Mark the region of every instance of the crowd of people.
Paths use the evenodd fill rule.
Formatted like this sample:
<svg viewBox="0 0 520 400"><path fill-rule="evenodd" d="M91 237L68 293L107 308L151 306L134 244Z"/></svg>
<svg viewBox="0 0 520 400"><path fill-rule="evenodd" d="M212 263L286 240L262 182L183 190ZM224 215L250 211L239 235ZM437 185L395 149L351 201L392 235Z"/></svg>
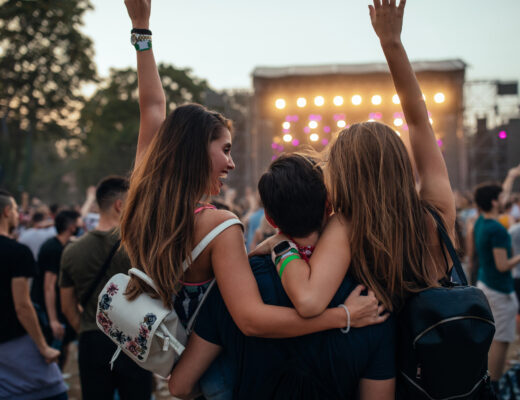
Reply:
<svg viewBox="0 0 520 400"><path fill-rule="evenodd" d="M470 194L454 193L414 74L400 39L405 0L375 0L369 8L372 26L381 43L410 130L409 149L391 128L376 122L363 122L344 129L323 155L311 152L286 154L273 161L258 183L258 190L247 188L241 197L223 182L235 166L231 156L232 122L220 114L196 104L181 105L166 116L166 102L151 47L150 0L124 0L132 23L132 42L137 49L140 113L141 120L135 165L130 177L109 176L88 189L83 206L46 205L24 193L19 206L14 196L0 189L0 303L9 321L0 331L0 399L67 399L63 371L71 343L77 342L82 399L150 399L154 389L154 375L117 349L126 339L99 329L98 296L111 277L135 267L152 279L155 288L132 274L124 293L129 300L151 295L176 314L184 327L196 313L197 317L185 349L168 378L169 393L179 398L232 399L336 399L497 398L509 348L520 328L520 197L513 190L520 166L511 169L503 183L482 183ZM465 274L484 296L494 318L469 316L474 335L482 334L484 357L473 356L464 361L475 364L479 375L473 379L458 377L456 385L442 385L436 380L454 359L403 360L403 354L415 355L417 341L445 320L427 329L408 344L402 315L411 298L422 292L465 286ZM222 226L198 257L192 259L189 254L207 235ZM494 336L487 337L477 320L493 325ZM451 341L440 333L435 349ZM410 364L416 376L406 375ZM150 339L145 328L142 341ZM465 272L457 267L461 258Z"/></svg>

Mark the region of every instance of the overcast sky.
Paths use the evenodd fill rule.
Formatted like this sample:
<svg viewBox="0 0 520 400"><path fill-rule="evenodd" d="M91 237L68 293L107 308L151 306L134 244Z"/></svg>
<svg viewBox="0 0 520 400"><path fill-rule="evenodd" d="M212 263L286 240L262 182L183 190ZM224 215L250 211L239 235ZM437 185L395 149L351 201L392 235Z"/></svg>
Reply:
<svg viewBox="0 0 520 400"><path fill-rule="evenodd" d="M251 87L251 73L256 66L306 65L337 63L378 62L385 60L369 21L367 0L276 0L153 0L151 27L153 34L153 47L157 60L173 64L178 67L190 67L198 77L205 78L215 89ZM520 0L408 0L403 29L403 41L411 60L435 60L459 58L468 64L467 79L487 79L520 80ZM83 31L93 38L99 75L105 77L111 67L121 68L135 65L135 51L129 43L131 25L122 0L91 0L96 8L85 15Z"/></svg>

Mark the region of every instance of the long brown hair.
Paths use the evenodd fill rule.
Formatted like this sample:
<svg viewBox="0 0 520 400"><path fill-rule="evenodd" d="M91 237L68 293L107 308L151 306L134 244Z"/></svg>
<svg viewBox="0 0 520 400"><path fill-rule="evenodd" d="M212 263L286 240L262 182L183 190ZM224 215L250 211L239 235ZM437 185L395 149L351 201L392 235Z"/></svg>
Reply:
<svg viewBox="0 0 520 400"><path fill-rule="evenodd" d="M403 142L391 128L383 124L374 122L368 122L353 125L342 131L330 149L326 174L334 209L351 222L352 229L351 240L352 259L350 269L358 280L373 290L388 310L397 309L408 294L430 287L437 286L440 266L428 269L426 259L433 260L428 245L428 233L425 215L427 205L421 201L416 190L412 166Z"/></svg>
<svg viewBox="0 0 520 400"><path fill-rule="evenodd" d="M133 266L141 269L150 276L158 288L159 296L165 305L171 308L178 283L183 274L182 264L184 260L190 261L191 250L194 246L194 212L197 202L210 191L211 162L208 151L211 141L218 139L223 129L231 129L231 122L218 113L210 111L198 104L188 104L179 107L170 113L151 142L142 160L135 168L131 176L128 195L122 217L121 230L122 243L127 251ZM154 293L145 283L138 279L132 278L126 293L131 300L144 291Z"/></svg>

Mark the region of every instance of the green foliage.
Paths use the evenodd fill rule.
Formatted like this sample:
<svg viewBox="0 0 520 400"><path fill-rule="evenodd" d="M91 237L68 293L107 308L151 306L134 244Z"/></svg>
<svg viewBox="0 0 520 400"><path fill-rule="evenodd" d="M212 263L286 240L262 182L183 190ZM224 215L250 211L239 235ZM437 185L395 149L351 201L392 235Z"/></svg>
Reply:
<svg viewBox="0 0 520 400"><path fill-rule="evenodd" d="M95 79L96 69L93 59L94 52L91 40L80 32L83 14L92 7L89 0L57 0L49 1L5 0L0 2L0 117L4 121L0 127L0 185L15 191L19 189L32 190L37 186L30 186L30 178L34 167L43 167L33 162L33 150L56 152L54 146L39 146L38 143L47 143L73 134L74 120L83 101L80 91L81 84ZM43 168L52 168L49 164ZM52 154L48 159L53 159Z"/></svg>
<svg viewBox="0 0 520 400"><path fill-rule="evenodd" d="M96 183L104 176L112 174L127 175L131 169L134 161L139 127L139 119L137 73L133 68L119 70L113 69L108 79L102 83L101 87L85 105L81 113L79 124L82 130L80 137L81 141L79 146L71 147L72 154L78 158L76 171L78 180L78 185L83 188ZM204 95L208 85L205 81L192 77L190 69L178 69L170 65L158 64L159 71L166 96L168 111L172 110L178 105L188 102L194 102L203 103Z"/></svg>

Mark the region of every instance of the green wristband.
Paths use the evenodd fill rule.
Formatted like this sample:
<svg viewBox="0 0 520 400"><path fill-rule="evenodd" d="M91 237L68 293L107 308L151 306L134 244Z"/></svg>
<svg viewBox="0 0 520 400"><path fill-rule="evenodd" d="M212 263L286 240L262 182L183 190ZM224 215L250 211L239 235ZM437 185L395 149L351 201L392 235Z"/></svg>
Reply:
<svg viewBox="0 0 520 400"><path fill-rule="evenodd" d="M284 259L281 265L279 272L280 279L282 279L282 275L285 268L288 263L293 260L297 259L301 259L302 258L298 255L294 254L294 255L289 256Z"/></svg>
<svg viewBox="0 0 520 400"><path fill-rule="evenodd" d="M297 255L299 255L299 253L296 249L292 248L285 253L277 257L276 257L275 261L275 265L278 265L281 260L285 256L289 257L288 256L287 254L289 253Z"/></svg>

